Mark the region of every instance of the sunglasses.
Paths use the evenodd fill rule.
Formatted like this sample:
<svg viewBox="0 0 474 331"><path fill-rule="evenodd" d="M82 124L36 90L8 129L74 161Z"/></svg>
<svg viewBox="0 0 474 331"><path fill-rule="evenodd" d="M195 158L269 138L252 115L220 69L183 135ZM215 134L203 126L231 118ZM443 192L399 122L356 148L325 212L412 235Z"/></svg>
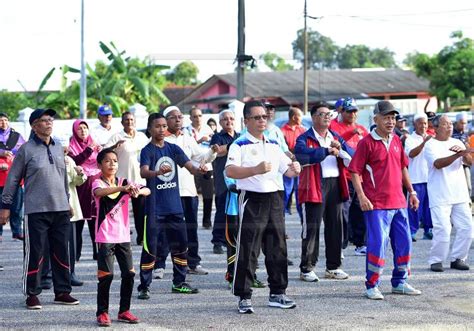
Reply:
<svg viewBox="0 0 474 331"><path fill-rule="evenodd" d="M261 120L264 119L262 120L267 120L268 118L268 116L266 115L257 115L255 116L250 116L246 118L251 119L253 119L257 121Z"/></svg>

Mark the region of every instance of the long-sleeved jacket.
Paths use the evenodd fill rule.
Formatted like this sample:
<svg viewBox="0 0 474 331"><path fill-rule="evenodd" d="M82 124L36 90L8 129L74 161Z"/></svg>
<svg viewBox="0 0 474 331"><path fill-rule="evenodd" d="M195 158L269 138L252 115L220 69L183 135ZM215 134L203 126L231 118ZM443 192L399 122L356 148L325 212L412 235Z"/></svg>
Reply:
<svg viewBox="0 0 474 331"><path fill-rule="evenodd" d="M302 170L300 176L300 182L298 190L299 203L311 202L314 203L321 203L323 198L321 186L322 180L322 171L320 163L329 155L329 148L321 147L314 133L313 127L298 137L295 146L295 156L302 166ZM337 162L339 171L339 178L341 197L344 201L349 197L347 180L344 174L344 164L342 158L337 158ZM329 130L333 137L339 141L342 149L352 156L353 152L339 135L333 131Z"/></svg>

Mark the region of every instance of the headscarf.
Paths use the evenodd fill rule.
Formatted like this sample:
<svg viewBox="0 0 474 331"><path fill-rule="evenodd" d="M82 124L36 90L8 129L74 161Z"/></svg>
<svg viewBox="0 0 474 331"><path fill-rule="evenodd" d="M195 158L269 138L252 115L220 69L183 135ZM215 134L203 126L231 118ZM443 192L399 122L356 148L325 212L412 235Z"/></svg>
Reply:
<svg viewBox="0 0 474 331"><path fill-rule="evenodd" d="M78 136L77 131L81 124L85 124L89 128L88 124L83 120L76 120L73 124L73 134L70 141L69 148L69 153L75 156L83 152L87 147L92 145L94 142L90 134L83 140ZM92 153L87 160L83 163L81 165L85 174L89 177L95 175L101 171L97 167L97 160L96 162L98 152L94 149Z"/></svg>

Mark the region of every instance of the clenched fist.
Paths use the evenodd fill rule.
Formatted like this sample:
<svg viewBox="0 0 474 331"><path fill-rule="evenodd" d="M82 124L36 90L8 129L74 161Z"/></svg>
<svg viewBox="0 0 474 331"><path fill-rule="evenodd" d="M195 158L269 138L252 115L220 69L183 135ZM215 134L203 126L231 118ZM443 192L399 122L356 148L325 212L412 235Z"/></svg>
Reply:
<svg viewBox="0 0 474 331"><path fill-rule="evenodd" d="M299 174L301 171L301 167L299 163L300 162L295 161L289 164L289 169L297 174Z"/></svg>
<svg viewBox="0 0 474 331"><path fill-rule="evenodd" d="M264 161L260 162L255 168L256 172L256 174L264 174L271 171L272 167L271 163Z"/></svg>

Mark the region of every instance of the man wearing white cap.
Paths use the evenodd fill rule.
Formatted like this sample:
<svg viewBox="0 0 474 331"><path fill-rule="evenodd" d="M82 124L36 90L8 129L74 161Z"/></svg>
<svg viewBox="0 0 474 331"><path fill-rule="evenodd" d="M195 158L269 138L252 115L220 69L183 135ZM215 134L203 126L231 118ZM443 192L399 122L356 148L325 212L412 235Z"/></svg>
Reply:
<svg viewBox="0 0 474 331"><path fill-rule="evenodd" d="M184 214L186 225L188 244L188 273L201 275L205 275L208 273L200 264L201 259L198 253L199 244L197 231L198 227L197 215L198 209L198 197L193 175L187 169L179 168L178 173L180 183L179 188ZM183 130L183 121L184 117L179 108L175 106L169 106L162 112L167 121L168 128L165 134L165 141L178 145L183 150L187 157L195 163L205 164L213 161L217 154L211 149L204 151L200 148L196 141L187 130Z"/></svg>
<svg viewBox="0 0 474 331"><path fill-rule="evenodd" d="M427 190L429 195L431 216L433 223L433 238L430 253L429 262L431 270L435 272L440 272L444 271L442 263L447 259L449 253L451 229L454 225L456 233L453 243L450 260L450 268L461 270L469 270L466 260L474 235L474 230L469 202L470 200L461 163L472 164L471 150L467 148L460 140L451 137L453 126L449 118L444 115L434 118L433 123L437 135L427 143L425 149L425 156L429 169Z"/></svg>
<svg viewBox="0 0 474 331"><path fill-rule="evenodd" d="M410 178L412 182L413 187L417 194L419 201L419 207L416 211L410 208L408 212L410 227L410 231L413 241L415 241L416 233L419 229L420 221L423 221L424 227L424 239L432 239L432 224L429 206L429 200L427 191L428 171L428 166L424 154L425 144L433 137L427 134L428 122L428 116L424 113L419 113L414 116L414 123L415 131L405 140L405 151L409 158L409 165L408 169Z"/></svg>

